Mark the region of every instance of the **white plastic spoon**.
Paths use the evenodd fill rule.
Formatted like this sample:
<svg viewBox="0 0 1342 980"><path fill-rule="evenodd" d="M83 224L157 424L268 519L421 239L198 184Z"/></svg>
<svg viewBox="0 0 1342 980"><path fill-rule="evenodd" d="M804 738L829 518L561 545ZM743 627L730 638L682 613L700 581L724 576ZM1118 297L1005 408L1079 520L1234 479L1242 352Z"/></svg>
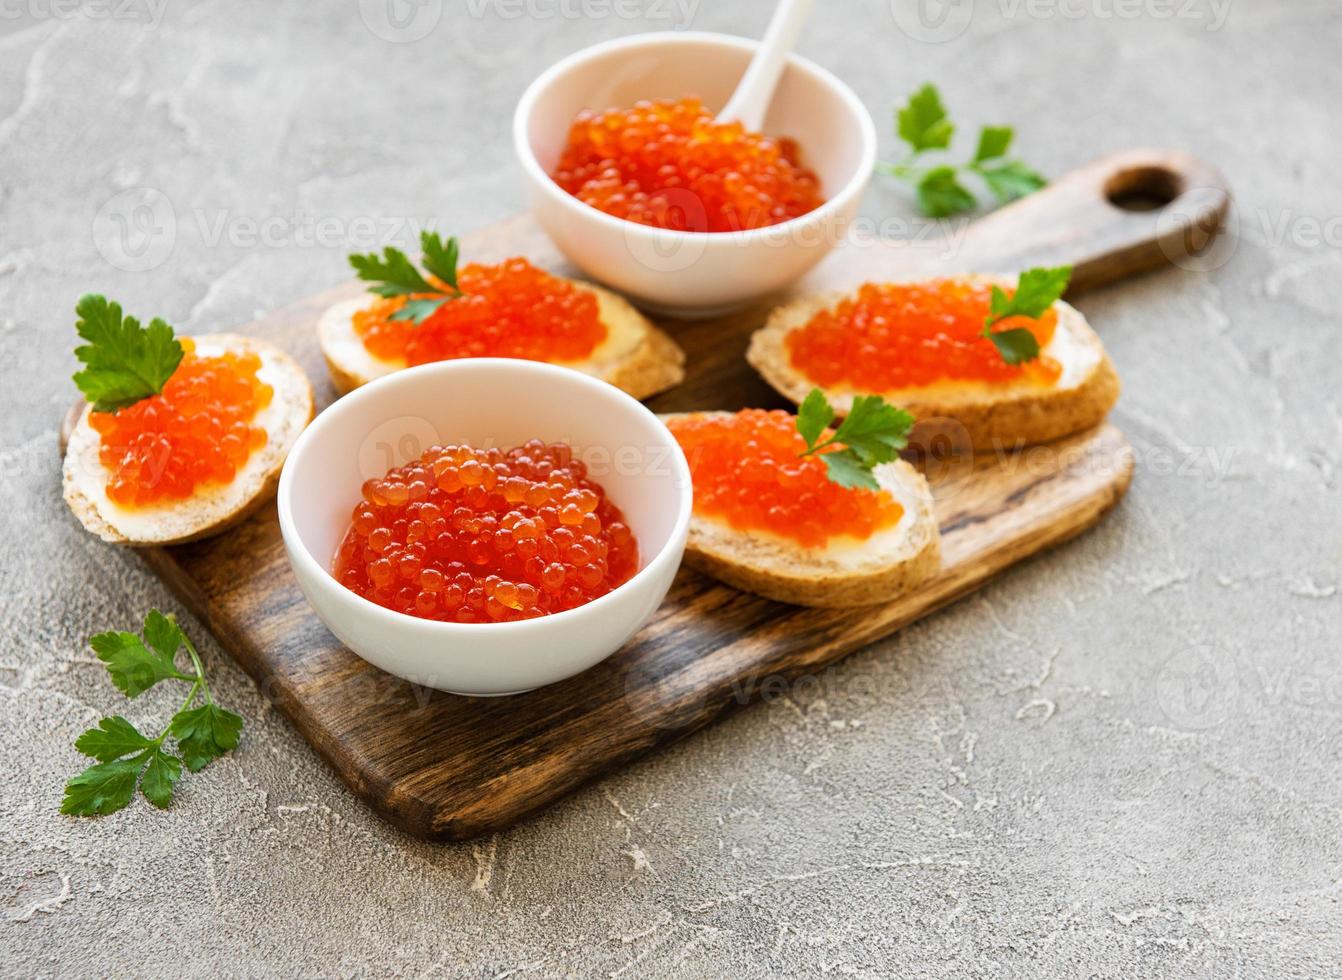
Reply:
<svg viewBox="0 0 1342 980"><path fill-rule="evenodd" d="M739 121L747 130L760 131L787 58L797 39L813 0L779 0L762 41L730 99L717 116L719 122Z"/></svg>

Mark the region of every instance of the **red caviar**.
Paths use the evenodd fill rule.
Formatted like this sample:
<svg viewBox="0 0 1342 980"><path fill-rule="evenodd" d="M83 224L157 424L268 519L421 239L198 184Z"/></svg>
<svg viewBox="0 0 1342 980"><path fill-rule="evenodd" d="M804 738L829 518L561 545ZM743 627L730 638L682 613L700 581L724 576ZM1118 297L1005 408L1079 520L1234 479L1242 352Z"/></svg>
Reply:
<svg viewBox="0 0 1342 980"><path fill-rule="evenodd" d="M816 385L879 393L944 381L1008 382L1024 378L1051 385L1062 373L1059 363L1046 355L1020 365L1007 364L991 340L981 335L990 307L991 285L951 279L908 284L864 284L856 295L814 315L804 326L787 334L786 345L792 366ZM1057 316L1051 309L1037 320L1021 317L1006 318L993 327L998 331L1022 327L1033 332L1042 350L1055 333Z"/></svg>
<svg viewBox="0 0 1342 980"><path fill-rule="evenodd" d="M746 409L732 415L694 414L672 418L667 424L685 452L692 471L695 512L704 516L719 519L740 531L768 531L791 539L805 547L823 548L830 539L847 535L861 540L899 521L904 508L888 494L873 490L844 488L828 480L825 462L814 456L800 457L807 447L796 427L796 418L788 412Z"/></svg>
<svg viewBox="0 0 1342 980"><path fill-rule="evenodd" d="M185 354L162 392L113 413L91 412L89 422L100 437L100 461L109 472L105 492L114 503L124 506L142 506L188 498L203 484L231 482L252 453L267 445L265 429L251 424L257 413L270 405L274 390L256 376L262 362L255 353L225 353L215 356L197 357L192 339L180 338Z"/></svg>
<svg viewBox="0 0 1342 980"><path fill-rule="evenodd" d="M817 176L801 164L797 144L788 138L771 138L745 129L740 123L719 123L695 97L677 100L641 101L631 109L580 112L571 125L564 150L552 176L562 189L599 210L633 222L681 231L726 232L770 226L806 214L824 203Z"/></svg>
<svg viewBox="0 0 1342 980"><path fill-rule="evenodd" d="M490 356L561 362L585 360L606 337L607 330L600 319L596 294L535 267L524 258L514 258L496 265L468 264L458 271L458 285L464 296L447 301L421 323L389 318L406 303L406 297L378 299L369 307L354 314L353 324L366 349L376 357L413 365L456 358Z"/></svg>
<svg viewBox="0 0 1342 980"><path fill-rule="evenodd" d="M366 482L334 561L333 573L345 587L385 607L422 618L465 623L529 619L577 607L606 594L629 579L639 567L637 542L621 513L566 444L545 444L535 439L509 451L452 446L430 448L419 459Z"/></svg>

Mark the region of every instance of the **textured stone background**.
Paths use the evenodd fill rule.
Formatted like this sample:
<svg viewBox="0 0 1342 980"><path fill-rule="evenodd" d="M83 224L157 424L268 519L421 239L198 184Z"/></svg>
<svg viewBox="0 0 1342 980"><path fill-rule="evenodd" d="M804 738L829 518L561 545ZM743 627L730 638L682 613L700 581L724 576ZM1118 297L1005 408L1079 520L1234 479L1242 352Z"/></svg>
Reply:
<svg viewBox="0 0 1342 980"><path fill-rule="evenodd" d="M1206 274L1170 271L1083 298L1127 382L1115 417L1139 450L1139 472L1127 501L1096 531L798 688L585 790L520 828L470 846L428 846L394 832L358 803L198 626L194 626L222 699L249 719L242 750L186 783L171 813L144 805L96 822L58 816L62 780L83 765L70 742L97 717L124 705L82 643L92 630L132 624L149 606L178 607L139 561L84 535L60 503L53 430L71 395L72 304L82 291L103 291L192 332L225 328L345 278L344 252L371 244L357 218L400 219L372 233L408 241L407 219L466 230L524 207L506 124L523 85L551 61L591 41L654 28L762 32L768 4L646 0L429 0L398 36L383 3L116 2L117 17L30 0L0 4L0 474L0 761L0 972L10 975L237 973L640 976L974 974L1318 975L1339 970L1342 881L1342 594L1342 405L1336 289L1342 270L1342 138L1334 105L1342 89L1342 13L1333 0L1065 0L960 0L944 30L900 29L886 0L820 4L801 49L851 82L880 121L886 154L891 106L924 80L937 80L959 120L1016 122L1022 155L1055 174L1104 151L1144 144L1179 146L1221 164L1237 191L1236 231ZM865 204L872 219L913 217L899 189L874 186ZM170 708L156 691L126 712L148 720ZM162 192L147 221L133 207L142 186ZM320 215L338 219L323 243L308 235ZM167 244L162 200L176 218Z"/></svg>

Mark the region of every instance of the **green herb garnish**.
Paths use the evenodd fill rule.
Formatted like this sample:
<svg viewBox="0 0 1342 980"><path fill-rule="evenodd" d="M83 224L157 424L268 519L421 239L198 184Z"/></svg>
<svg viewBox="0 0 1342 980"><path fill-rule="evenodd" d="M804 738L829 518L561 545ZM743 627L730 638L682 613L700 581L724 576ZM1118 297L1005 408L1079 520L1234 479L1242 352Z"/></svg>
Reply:
<svg viewBox="0 0 1342 980"><path fill-rule="evenodd" d="M893 461L907 444L907 436L915 418L908 412L886 403L880 396L856 396L846 417L829 438L819 441L837 416L821 390L815 387L800 405L797 417L797 428L809 448L798 456L818 455L826 464L829 481L847 488L879 489L879 484L871 471L876 465ZM830 449L835 443L843 443L844 449Z"/></svg>
<svg viewBox="0 0 1342 980"><path fill-rule="evenodd" d="M383 297L416 296L389 317L394 320L411 320L418 325L445 303L459 297L461 293L457 282L458 240L451 236L444 244L436 232L423 231L421 235L421 263L426 271L447 287L443 288L426 278L403 252L391 246L385 247L381 258L375 253L350 255L349 260L360 279L377 284L370 287L370 292ZM427 297L415 294L432 294Z"/></svg>
<svg viewBox="0 0 1342 980"><path fill-rule="evenodd" d="M77 332L86 344L76 348L75 355L87 366L72 377L80 391L97 412L113 412L160 393L180 363L184 352L170 325L156 317L144 328L135 318L123 315L120 306L100 295L84 295L77 303Z"/></svg>
<svg viewBox="0 0 1342 980"><path fill-rule="evenodd" d="M991 329L1001 320L1016 316L1038 319L1063 295L1069 283L1072 271L1071 265L1052 268L1033 268L1021 274L1016 289L1010 297L997 285L992 288L990 314L986 317L982 335L992 341L1007 364L1016 365L1030 361L1039 356L1040 348L1034 334L1026 328L1016 328L998 332Z"/></svg>
<svg viewBox="0 0 1342 980"><path fill-rule="evenodd" d="M949 150L954 130L936 87L929 83L917 91L897 114L898 137L910 147L907 157L900 163L878 161L877 172L913 183L922 212L932 217L946 217L973 209L978 204L975 195L959 181L962 174L968 173L977 176L999 203L1004 204L1037 190L1047 183L1042 176L1019 160L1006 158L1015 130L1006 126L985 126L981 129L975 154L970 162L963 164L941 163L930 167L919 165L924 153Z"/></svg>
<svg viewBox="0 0 1342 980"><path fill-rule="evenodd" d="M155 738L147 737L121 715L106 717L76 739L75 748L98 762L67 782L61 813L86 816L110 814L129 805L137 786L155 807L167 808L184 766L193 773L237 746L244 719L214 703L199 655L174 618L154 609L147 614L141 636L127 632L103 632L89 639L94 652L105 665L115 687L132 699L165 679L192 683L188 696L166 726ZM184 646L195 671L188 674L177 669L176 652ZM169 735L175 741L176 755L164 748Z"/></svg>

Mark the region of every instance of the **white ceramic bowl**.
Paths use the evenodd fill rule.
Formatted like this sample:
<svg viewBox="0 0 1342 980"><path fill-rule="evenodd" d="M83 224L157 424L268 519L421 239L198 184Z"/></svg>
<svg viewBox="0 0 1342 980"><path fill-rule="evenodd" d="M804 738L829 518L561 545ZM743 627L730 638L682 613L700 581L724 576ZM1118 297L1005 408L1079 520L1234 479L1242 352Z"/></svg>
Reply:
<svg viewBox="0 0 1342 980"><path fill-rule="evenodd" d="M282 537L298 583L319 617L344 644L373 665L418 684L460 694L495 695L524 691L573 676L613 653L640 627L665 597L682 557L691 510L691 482L685 458L673 436L647 407L614 387L566 368L522 360L481 358L440 362L402 370L358 389L322 412L299 438L282 469L277 501ZM584 606L537 619L510 623L454 624L416 618L384 608L344 588L329 571L364 481L415 458L434 443L509 448L532 439L569 442L625 516L639 543L641 568L626 584Z"/></svg>
<svg viewBox="0 0 1342 980"><path fill-rule="evenodd" d="M876 139L872 118L852 91L829 72L794 54L783 72L762 131L798 140L803 162L818 174L826 204L806 215L765 229L715 234L670 231L627 222L594 209L562 190L548 175L560 156L571 121L580 110L631 106L639 100L697 96L714 112L727 102L755 49L755 42L726 35L690 32L635 35L586 48L557 63L534 81L521 98L514 116L514 144L529 183L536 217L561 250L588 275L627 294L641 304L673 315L700 316L722 312L787 286L818 262L846 233L874 166Z"/></svg>

